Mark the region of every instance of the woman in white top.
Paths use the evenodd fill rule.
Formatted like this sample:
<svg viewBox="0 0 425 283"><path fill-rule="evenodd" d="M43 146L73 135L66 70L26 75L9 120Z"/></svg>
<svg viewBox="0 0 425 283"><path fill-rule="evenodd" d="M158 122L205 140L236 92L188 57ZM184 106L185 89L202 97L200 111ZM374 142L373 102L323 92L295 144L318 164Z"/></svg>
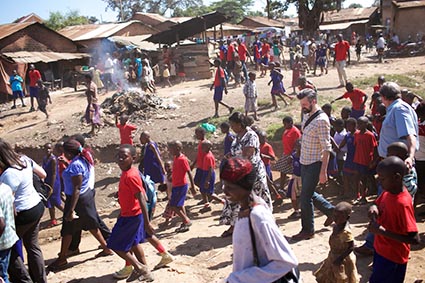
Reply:
<svg viewBox="0 0 425 283"><path fill-rule="evenodd" d="M225 159L221 168L220 176L224 183L224 191L229 201L240 203L240 211L234 228L233 237L233 271L226 280L226 282L233 283L239 282L248 283L270 283L279 279L296 268L298 264L297 260L288 243L277 226L270 210L267 206L264 200L251 194L256 177L255 171L251 162L245 159L237 158ZM254 260L254 253L253 244L251 236L250 226L252 227L257 255L257 264Z"/></svg>
<svg viewBox="0 0 425 283"><path fill-rule="evenodd" d="M38 242L39 223L44 211L44 206L39 195L35 189L33 183L33 172L43 179L46 177L46 173L39 165L29 158L25 156L17 154L6 141L0 138L0 183L4 183L11 187L15 198L14 204L16 212L15 222L17 235L22 240L27 252L28 260L29 274L33 282L43 283L46 282L46 276L43 255ZM23 264L16 255L16 250L12 248L11 257L15 261L10 263L9 269L12 282L31 282L21 276L27 277L27 272Z"/></svg>

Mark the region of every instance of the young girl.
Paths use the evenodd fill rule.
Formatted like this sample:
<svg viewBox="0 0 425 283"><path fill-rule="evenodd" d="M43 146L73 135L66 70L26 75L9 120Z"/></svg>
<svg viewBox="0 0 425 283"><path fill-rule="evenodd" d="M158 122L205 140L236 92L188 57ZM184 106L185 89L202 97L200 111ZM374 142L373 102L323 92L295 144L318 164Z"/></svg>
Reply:
<svg viewBox="0 0 425 283"><path fill-rule="evenodd" d="M175 215L175 214L172 208L171 210L170 204L172 188L172 162L167 160L164 164L165 169L166 173L166 184L167 204L163 214L163 218L165 218L165 220L162 224L162 225L167 226L169 222Z"/></svg>
<svg viewBox="0 0 425 283"><path fill-rule="evenodd" d="M205 154L202 150L202 144L205 139L206 131L203 127L199 127L195 129L195 137L198 141L197 151L197 155L196 159L192 162L191 167L191 169L196 168L194 179L194 184L200 188L201 186L202 172L201 167L202 169L202 164ZM193 191L192 190L192 194L194 195L197 193ZM202 204L202 200L201 202L198 204Z"/></svg>
<svg viewBox="0 0 425 283"><path fill-rule="evenodd" d="M51 221L49 226L57 226L57 221L55 215L55 207L56 207L63 212L63 206L61 202L61 185L59 177L59 169L57 157L53 154L52 149L52 143L47 143L44 147L47 154L43 157L43 161L42 168L46 171L47 175L45 182L50 185L53 189L52 195L50 197L47 202L47 206L49 210L50 218Z"/></svg>
<svg viewBox="0 0 425 283"><path fill-rule="evenodd" d="M356 173L356 167L354 163L355 146L354 143L354 134L356 133L357 121L353 118L348 118L345 123L347 131L346 135L343 141L339 145L339 152L346 146L346 151L347 153L343 168L343 184L344 182L343 198L347 199L353 197L353 190L351 190L352 185L355 183L356 179L355 175Z"/></svg>
<svg viewBox="0 0 425 283"><path fill-rule="evenodd" d="M157 144L153 141L151 139L149 132L143 131L140 136L140 141L143 146L144 144L144 151L143 158L139 165L139 171L145 175L149 175L152 181L155 183L163 184L165 180L165 171L160 154Z"/></svg>
<svg viewBox="0 0 425 283"><path fill-rule="evenodd" d="M249 117L248 116L249 111L250 112L254 112L254 118L257 122L259 120L257 114L257 102L258 92L256 86L255 80L256 78L256 74L252 72L251 71L248 75L249 79L248 80L245 84L243 88L243 93L245 97L245 116Z"/></svg>
<svg viewBox="0 0 425 283"><path fill-rule="evenodd" d="M342 282L351 283L355 283L359 282L356 266L356 258L353 252L354 246L354 239L348 221L351 214L352 206L346 202L340 202L335 207L333 216L335 224L334 228L329 240L330 250L328 256L317 271L314 274L318 283L338 283Z"/></svg>
<svg viewBox="0 0 425 283"><path fill-rule="evenodd" d="M276 96L277 96L286 104L284 105L289 105L286 101L283 96L285 96L290 99L292 99L292 97L286 94L286 91L283 84L283 76L278 68L274 68L280 66L280 64L278 63L271 62L269 65L270 71L270 75L271 79L268 83L269 86L272 82L273 83L271 91L272 100L272 104L275 108L273 109L277 110L279 107L277 103L275 95Z"/></svg>
<svg viewBox="0 0 425 283"><path fill-rule="evenodd" d="M299 83L299 79L301 72L301 71L303 68L302 64L300 61L300 57L301 56L297 55L295 56L295 60L292 66L292 83L293 93L296 93L296 87L297 87Z"/></svg>

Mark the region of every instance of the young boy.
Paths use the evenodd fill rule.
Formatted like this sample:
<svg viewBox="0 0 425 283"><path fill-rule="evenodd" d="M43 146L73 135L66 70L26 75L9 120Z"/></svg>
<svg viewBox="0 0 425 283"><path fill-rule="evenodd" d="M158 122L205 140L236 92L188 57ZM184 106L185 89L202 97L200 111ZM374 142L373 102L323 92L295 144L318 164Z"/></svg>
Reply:
<svg viewBox="0 0 425 283"><path fill-rule="evenodd" d="M223 143L224 151L224 157L226 157L229 153L230 155L231 147L232 143L235 138L235 135L231 132L230 131L230 126L228 122L224 122L220 124L220 128L222 133L226 135L225 136Z"/></svg>
<svg viewBox="0 0 425 283"><path fill-rule="evenodd" d="M14 206L14 197L11 189L7 184L0 183L0 264L0 278L2 278L5 283L9 283L8 270L10 256L11 250L15 243L19 240L16 231L15 227ZM2 173L0 169L0 174Z"/></svg>
<svg viewBox="0 0 425 283"><path fill-rule="evenodd" d="M377 142L374 134L367 129L369 121L367 117L361 116L357 121L357 125L359 131L354 134L354 144L356 148L354 156L354 162L357 168L357 178L358 194L359 194L358 198L355 202L355 204L363 204L367 203L366 194L366 184L369 180L369 185L376 183L373 174L371 170L377 157Z"/></svg>
<svg viewBox="0 0 425 283"><path fill-rule="evenodd" d="M341 114L341 119L344 119L342 120L347 121L347 119L351 117L351 113L352 111L350 107L346 106L345 106L341 109L340 116Z"/></svg>
<svg viewBox="0 0 425 283"><path fill-rule="evenodd" d="M225 78L225 73L222 67L221 66L221 62L218 58L214 60L214 65L217 69L216 70L214 81L210 88L210 90L214 90L214 94L213 98L215 107L215 113L214 118L219 117L218 113L219 105L220 104L226 107L229 111L229 114L233 112L234 108L222 102L223 95L223 91L224 91L226 95L228 93Z"/></svg>
<svg viewBox="0 0 425 283"><path fill-rule="evenodd" d="M369 231L375 235L374 247L375 251L373 263L373 270L369 282L371 283L394 282L404 282L405 275L410 251L410 244L415 244L419 243L418 231L414 214L411 195L404 188L403 181L403 177L407 169L404 161L397 157L393 156L385 159L379 163L377 169L378 177L382 185L384 191L382 194L369 209L368 215L370 219Z"/></svg>
<svg viewBox="0 0 425 283"><path fill-rule="evenodd" d="M354 88L353 84L351 82L347 82L345 87L347 92L346 92L341 96L335 99L331 102L331 104L338 100L340 100L344 98L347 98L351 100L352 104L352 108L351 117L357 119L365 114L365 104L368 98L367 94L361 90L357 88Z"/></svg>
<svg viewBox="0 0 425 283"><path fill-rule="evenodd" d="M271 168L271 164L270 166L271 161L275 161L276 159L275 153L272 147L267 141L267 136L266 132L262 131L258 133L258 134L260 145L260 152L261 158L265 166L266 172L268 177L272 182L273 180Z"/></svg>
<svg viewBox="0 0 425 283"><path fill-rule="evenodd" d="M154 231L149 221L144 188L139 173L138 169L132 166L136 152L135 148L128 144L120 145L117 162L122 172L119 184L118 197L121 210L116 223L108 240L107 246L122 258L128 262L134 267L134 272L129 276L128 282L137 278L140 280L153 281L154 279L147 266L144 252L141 243L145 240L148 235L153 235Z"/></svg>
<svg viewBox="0 0 425 283"><path fill-rule="evenodd" d="M38 80L37 83L38 90L38 94L37 101L39 110L45 114L47 119L48 117L49 119L49 115L46 108L48 101L51 105L52 103L51 97L50 97L48 88L45 86L44 85L42 80Z"/></svg>
<svg viewBox="0 0 425 283"><path fill-rule="evenodd" d="M257 102L258 92L256 86L255 80L256 78L256 74L252 72L251 71L248 75L249 79L248 80L245 84L243 88L243 93L245 97L245 116L248 117L248 113L250 112L254 112L254 120L259 121L257 114Z"/></svg>
<svg viewBox="0 0 425 283"><path fill-rule="evenodd" d="M23 99L24 97L23 89L22 84L23 86L23 80L21 76L19 76L16 70L13 70L13 73L11 77L10 75L10 79L9 82L11 86L13 94L13 105L11 109L16 109L16 99L19 98L20 98L22 107L26 107L26 106Z"/></svg>
<svg viewBox="0 0 425 283"><path fill-rule="evenodd" d="M287 218L292 219L296 219L301 217L301 212L298 205L298 199L301 194L301 165L300 161L301 145L301 139L298 139L294 145L294 150L291 155L292 159L292 166L293 170L291 179L289 181L288 185L287 196L291 198L291 202L294 212Z"/></svg>
<svg viewBox="0 0 425 283"><path fill-rule="evenodd" d="M120 145L127 144L133 145L133 141L132 132L136 130L138 128L137 127L131 124L127 123L129 118L129 116L125 114L121 114L117 113L115 117L115 124L118 129L119 129L120 135ZM118 120L118 115L119 117L119 123Z"/></svg>
<svg viewBox="0 0 425 283"><path fill-rule="evenodd" d="M181 153L182 147L182 143L179 141L173 141L168 144L169 151L174 157L173 165L172 180L172 191L171 195L170 206L175 212L182 220L182 223L180 227L176 229L177 233L187 232L192 224L185 211L184 204L188 188L186 174L188 174L191 185L191 190L194 190L194 183L189 164L187 157Z"/></svg>
<svg viewBox="0 0 425 283"><path fill-rule="evenodd" d="M334 148L337 154L336 154L338 170L338 174L337 179L340 184L343 184L343 170L344 162L346 158L347 151L347 147L346 145L340 148L339 147L339 146L345 138L347 134L344 123L344 120L340 119L336 119L334 122L334 133L332 141L334 142Z"/></svg>
<svg viewBox="0 0 425 283"><path fill-rule="evenodd" d="M204 205L204 210L211 210L209 201L213 199L221 203L225 202L217 196L214 192L215 180L215 158L212 152L211 153L212 143L206 139L202 143L202 150L204 154L202 165L201 169L202 175L200 191L202 195L202 201Z"/></svg>
<svg viewBox="0 0 425 283"><path fill-rule="evenodd" d="M206 131L203 127L199 127L195 129L195 137L198 141L197 151L197 155L196 159L192 162L191 167L191 169L196 168L194 179L194 181L195 185L199 188L201 187L202 171L202 165L204 158L205 154L202 149L202 144L205 139ZM193 196L197 193L194 191L191 192ZM203 204L202 201L198 204Z"/></svg>

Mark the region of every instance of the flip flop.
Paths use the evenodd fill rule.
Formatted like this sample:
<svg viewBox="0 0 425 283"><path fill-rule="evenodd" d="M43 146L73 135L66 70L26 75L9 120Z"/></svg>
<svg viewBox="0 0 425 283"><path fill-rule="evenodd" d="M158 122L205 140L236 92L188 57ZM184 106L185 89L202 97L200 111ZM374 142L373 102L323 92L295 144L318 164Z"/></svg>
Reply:
<svg viewBox="0 0 425 283"><path fill-rule="evenodd" d="M107 251L102 250L102 251L95 255L95 258L105 257L113 255L112 251L111 253L105 252Z"/></svg>

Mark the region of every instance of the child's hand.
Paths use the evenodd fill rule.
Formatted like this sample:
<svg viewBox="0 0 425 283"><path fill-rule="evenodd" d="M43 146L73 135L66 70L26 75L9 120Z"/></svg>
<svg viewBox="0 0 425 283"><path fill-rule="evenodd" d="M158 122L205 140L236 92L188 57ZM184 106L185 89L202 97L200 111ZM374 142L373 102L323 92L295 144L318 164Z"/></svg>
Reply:
<svg viewBox="0 0 425 283"><path fill-rule="evenodd" d="M379 215L379 211L376 205L372 205L369 209L368 212L368 216L371 221L376 221L376 219L377 219Z"/></svg>
<svg viewBox="0 0 425 283"><path fill-rule="evenodd" d="M368 226L368 228L369 232L370 232L374 234L380 234L382 229L383 229L382 226L381 226L375 221L371 221Z"/></svg>
<svg viewBox="0 0 425 283"><path fill-rule="evenodd" d="M155 235L154 229L150 223L146 223L148 224L145 224L145 230L147 234L151 236L154 235Z"/></svg>

